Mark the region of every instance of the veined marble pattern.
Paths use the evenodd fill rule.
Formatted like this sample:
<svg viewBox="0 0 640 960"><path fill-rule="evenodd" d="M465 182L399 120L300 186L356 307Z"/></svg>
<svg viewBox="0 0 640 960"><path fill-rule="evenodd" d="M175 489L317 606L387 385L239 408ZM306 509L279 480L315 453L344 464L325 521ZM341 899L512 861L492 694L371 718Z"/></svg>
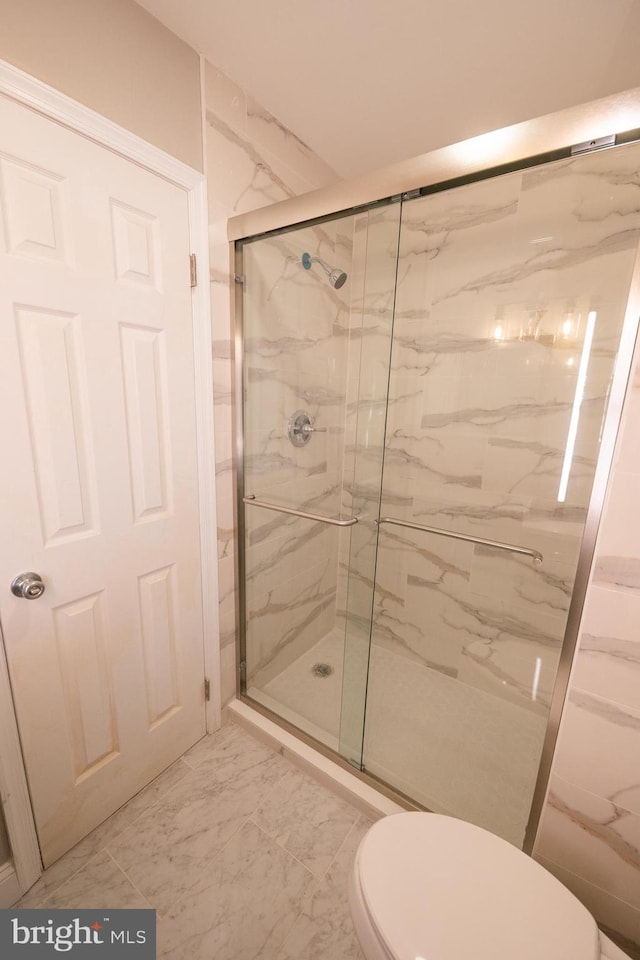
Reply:
<svg viewBox="0 0 640 960"><path fill-rule="evenodd" d="M349 280L341 290L334 290L317 264L307 271L301 264L304 251L352 273L353 224L348 221L309 228L247 245L245 252L245 456L245 490L262 499L322 515L339 516L343 450L346 349L335 350L335 329L349 331ZM338 548L338 532L324 525L247 507L247 659L249 680L265 669L269 675L310 646L332 627L335 608ZM287 435L288 418L298 409L306 410L313 420L314 432L306 447L293 447Z"/></svg>
<svg viewBox="0 0 640 960"><path fill-rule="evenodd" d="M361 666L369 672L368 697L374 699L376 710L367 712L364 752L365 768L432 810L464 818L488 828L519 846L523 843L546 723L546 716L527 709L513 699L460 682L374 643L370 659L366 655ZM357 696L357 663L344 672L345 637L337 628L260 689L249 688L249 695L332 748L344 750L361 735L365 717L350 714L349 705ZM317 662L330 664L335 671L327 678L314 677L311 666Z"/></svg>
<svg viewBox="0 0 640 960"><path fill-rule="evenodd" d="M241 134L212 110L208 109L206 113L206 128L210 176L213 188L210 203L210 218L219 219L219 211L216 202L219 193L225 198L225 202L237 213L245 212L308 191L311 184L277 155L271 152L261 144L257 145L251 133Z"/></svg>
<svg viewBox="0 0 640 960"><path fill-rule="evenodd" d="M579 651L574 668L573 683L580 690L606 698L610 701L640 709L640 637L637 632L640 621L640 594L607 589L596 583L591 589L583 617Z"/></svg>
<svg viewBox="0 0 640 960"><path fill-rule="evenodd" d="M250 594L247 603L249 619L247 626L247 641L250 645L251 655L247 662L248 680L261 684L282 664L283 655L287 660L306 649L318 638L319 632L330 628L335 618L335 563L327 563L311 568L254 600Z"/></svg>
<svg viewBox="0 0 640 960"><path fill-rule="evenodd" d="M612 201L616 216L584 217L581 210L583 182L571 182L564 164L545 169L544 177L515 174L405 204L400 239L389 402L385 403L395 279L383 266L393 264L394 212L376 213L376 224L356 221L352 239L350 312L332 295L311 287L315 299L303 298L308 279L299 273L300 246L327 245L325 234L297 231L252 246L251 257L260 261L259 315L269 334L247 339L248 352L258 358L247 387L256 404L252 471L289 503L323 470L331 481L342 468L342 509L362 516L376 507L382 480L382 514L526 546L544 553L543 566L536 569L529 558L390 527L382 531L377 559L364 526L339 539L336 604L340 623L363 622L374 590L374 638L376 645L534 714L543 722L550 701L596 461L600 431L640 224L625 181ZM250 636L263 672L251 680L270 697L279 689L295 655L302 658L319 633L305 632L305 642L290 644L285 630L271 632L265 617L277 589L276 614L287 602L275 568L292 587L291 568L272 562L279 556L292 557L282 536L275 550L255 557L269 587L251 609L257 629ZM344 410L344 450L330 458L318 444L315 461L283 456L279 432L267 431L269 411L304 401ZM597 315L566 492L559 493L588 317L593 310ZM322 387L305 364L315 339ZM588 173L604 204L601 160ZM349 331L346 359L332 339L341 330ZM381 707L370 689L367 706L373 718ZM557 200L558 179L570 196ZM267 671L270 643L277 655ZM291 590L304 604L304 589ZM542 219L552 233L540 235ZM280 287L289 293L284 307Z"/></svg>
<svg viewBox="0 0 640 960"><path fill-rule="evenodd" d="M234 501L235 473L232 451L232 332L229 327L230 309L230 283L226 220L236 212L251 209L323 186L337 180L336 174L290 131L220 71L206 62L205 72L206 137L208 148L208 176L211 297L214 349L213 353L216 443L216 488L218 511L218 556L229 563L220 567L220 587L225 599L220 613L225 649L235 638L235 585L230 591L228 571L234 567L235 535ZM225 670L223 680L223 702L235 692L234 671ZM335 244L344 250L343 237L339 233Z"/></svg>
<svg viewBox="0 0 640 960"><path fill-rule="evenodd" d="M574 687L571 692L563 714L562 732L553 761L559 776L640 816L640 709L613 702ZM598 756L598 763L594 765L592 758L595 752Z"/></svg>
<svg viewBox="0 0 640 960"><path fill-rule="evenodd" d="M363 443L374 443L370 411L376 410L375 436L380 450L384 427L384 396L387 384L399 211L397 206L267 239L246 247L247 277L245 357L247 373L245 414L247 451L245 485L262 498L331 517L353 515L362 480L358 459L350 454ZM319 572L318 560L326 555L338 578L339 556L349 553L353 532L329 530L274 515L261 519L253 509L247 534L248 614L248 669L250 682L262 686L331 629L341 605L336 594L346 586L334 580L332 605L317 606L310 616L300 579L308 562ZM288 415L298 408L308 409L317 431L305 448L292 448L285 431ZM304 250L348 271L349 281L336 292L317 266L306 272L300 262ZM329 587L329 569L323 582ZM276 626L272 612L282 620Z"/></svg>
<svg viewBox="0 0 640 960"><path fill-rule="evenodd" d="M223 847L257 805L262 795L277 782L286 768L285 761L261 744L243 736L233 727L227 727L216 740L211 751L205 755L194 754L192 762L198 761L195 771L123 834L109 844L108 850L137 888L163 914L190 888L209 862Z"/></svg>
<svg viewBox="0 0 640 960"><path fill-rule="evenodd" d="M220 646L224 647L234 644L236 639L235 582L235 558L233 554L219 557L218 564L219 591L218 596Z"/></svg>
<svg viewBox="0 0 640 960"><path fill-rule="evenodd" d="M587 594L569 695L560 730L552 773L551 788L536 842L536 856L587 904L603 927L620 932L625 939L621 944L631 957L640 955L640 926L640 903L638 899L640 860L640 777L638 732L640 728L640 662L637 626L640 614L638 531L638 491L640 487L638 396L640 355L636 355L611 477L597 543L592 583Z"/></svg>
<svg viewBox="0 0 640 960"><path fill-rule="evenodd" d="M323 883L306 903L302 912L294 924L276 960L364 960L349 917L344 910L345 892L356 851L370 824L366 819L360 818L351 831L326 875Z"/></svg>
<svg viewBox="0 0 640 960"><path fill-rule="evenodd" d="M349 635L349 643L344 653L342 710L335 716L336 734L348 756L358 760L361 756L369 640L378 533L374 520L378 515L381 483L395 296L397 253L401 211L398 204L370 211L357 222L354 237L354 300L360 312L349 341L345 442L342 483L342 508L345 516L358 516L360 522L351 529L349 537L341 536L337 588L335 637Z"/></svg>
<svg viewBox="0 0 640 960"><path fill-rule="evenodd" d="M279 782L270 794L260 805L254 816L255 823L266 833L278 842L319 878L323 877L333 861L338 844L354 825L357 817L352 806L339 798L328 797L326 791L298 770L290 770ZM292 823L289 811L293 807L299 812L299 819Z"/></svg>
<svg viewBox="0 0 640 960"><path fill-rule="evenodd" d="M608 493L606 509L607 523L603 528L599 538L594 580L599 585L621 591L629 592L635 596L640 588L640 562L637 545L640 539L640 515L637 498L637 473L619 469L612 479Z"/></svg>
<svg viewBox="0 0 640 960"><path fill-rule="evenodd" d="M121 868L107 850L102 850L75 875L51 893L44 905L53 909L90 908L149 909L149 903L135 887Z"/></svg>
<svg viewBox="0 0 640 960"><path fill-rule="evenodd" d="M562 863L568 862L579 876L588 875L591 882L607 890L609 894L618 897L640 910L640 817L619 804L588 792L556 776L553 779L541 829L541 838L536 848L536 855Z"/></svg>
<svg viewBox="0 0 640 960"><path fill-rule="evenodd" d="M396 278L394 245L374 230L385 210L358 217L335 241L318 231L309 247L332 262L351 254L349 301L322 290L321 278L299 276L296 230L265 246L266 268L255 293L267 332L251 340L255 420L253 469L275 496L310 498L307 485L323 483L334 492L333 514L360 514L363 525L339 540L329 562L336 563L335 614L326 606L314 627L331 628L331 622L365 631L367 606L375 591L375 639L378 648L409 661L416 672L436 668L444 682L504 701L505 709L523 709L533 725L544 720L564 632L620 332L640 237L637 145L578 157L405 203ZM572 749L559 754L563 778L635 814L635 792L612 759L618 749L634 770L631 718L638 707L632 673L636 668L635 644L612 609L613 626L585 627L575 687L564 728ZM639 586L637 416L627 422L595 568L595 587L634 600ZM465 545L449 550L435 538L384 531L374 586L376 557L367 523L376 513L382 483L382 514L535 548L545 555L540 569L525 559ZM270 407L280 410L297 398L314 403L328 430L306 462L290 458L281 429L270 424ZM265 686L279 682L320 634L302 629L299 646L259 630ZM268 558L269 540L291 560L285 536L265 523L252 544L265 586L261 598L282 586ZM369 690L368 711L379 717L384 688L378 700ZM392 319L393 337L388 404L385 395ZM278 650L274 673L266 669L270 643ZM637 372L627 406L637 411ZM294 583L290 565L282 582ZM277 307L287 287L287 308ZM350 701L363 703L362 689Z"/></svg>
<svg viewBox="0 0 640 960"><path fill-rule="evenodd" d="M600 918L599 928L616 944L624 951L622 957L609 950L602 953L603 959L611 957L611 960L640 960L640 914L623 901L609 894L602 888L596 886L587 880L568 870L556 862L541 856L536 856L543 866L578 897L595 918Z"/></svg>
<svg viewBox="0 0 640 960"><path fill-rule="evenodd" d="M248 505L245 514L247 524L246 541L247 679L260 684L283 668L284 662L295 658L330 629L334 621L339 540L349 534L323 523L290 516ZM335 490L308 480L307 493L315 486L316 494L300 500L300 491L296 505L296 486L283 484L271 501L296 506L310 513L335 515Z"/></svg>
<svg viewBox="0 0 640 960"><path fill-rule="evenodd" d="M103 825L101 839L94 837L89 858L79 850L84 841L46 872L37 886L18 905L27 907L80 908L101 907L158 909L158 957L168 960L250 960L313 959L330 945L332 960L360 960L346 899L346 880L359 841L370 824L354 808L236 726L228 726L200 742L175 766L147 790L145 805L139 797ZM209 838L216 833L219 840L212 845ZM207 809L198 810L204 797ZM176 766L184 776L176 779Z"/></svg>
<svg viewBox="0 0 640 960"><path fill-rule="evenodd" d="M545 559L538 569L529 558L389 526L381 528L374 601L373 644L524 707L544 720L548 709L566 622L599 446L600 434L640 231L634 159L620 155L551 165L408 201L403 209L382 484L382 515L540 550ZM564 491L569 423L575 414L579 367L586 374ZM388 701L381 686L367 694L367 710L372 723ZM372 464L376 453L362 450L359 454ZM588 327L593 340L588 354L584 345Z"/></svg>
<svg viewBox="0 0 640 960"><path fill-rule="evenodd" d="M630 589L637 592L640 587L640 558L635 557L599 555L596 562L595 573L596 582L602 584L621 589ZM631 540L628 545L631 547Z"/></svg>
<svg viewBox="0 0 640 960"><path fill-rule="evenodd" d="M544 715L548 707L570 598L570 571L563 577L533 566L531 560L471 544L388 525L382 528L377 564L373 638L376 643L460 680L506 696Z"/></svg>
<svg viewBox="0 0 640 960"><path fill-rule="evenodd" d="M250 960L257 957L271 956L289 931L313 883L313 876L249 820L242 827L212 862L210 868L191 888L186 896L173 906L160 926L162 943L159 958L218 958L222 960ZM259 889L259 903L255 899Z"/></svg>
<svg viewBox="0 0 640 960"><path fill-rule="evenodd" d="M80 872L99 854L103 852L108 844L120 835L191 772L191 768L181 758L145 788L45 871L36 883L20 901L25 908L36 908L64 884Z"/></svg>

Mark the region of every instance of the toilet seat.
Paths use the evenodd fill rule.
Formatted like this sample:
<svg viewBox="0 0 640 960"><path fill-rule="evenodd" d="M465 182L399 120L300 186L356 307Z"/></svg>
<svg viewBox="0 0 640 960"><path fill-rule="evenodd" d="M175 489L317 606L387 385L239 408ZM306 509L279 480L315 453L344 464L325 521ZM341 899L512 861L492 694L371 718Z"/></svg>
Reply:
<svg viewBox="0 0 640 960"><path fill-rule="evenodd" d="M454 818L428 813L404 813L380 819L365 836L357 852L351 884L350 900L356 931L377 944L369 955L377 960L557 960L596 960L600 955L600 940L595 920L577 898L540 865L507 842L482 829Z"/></svg>

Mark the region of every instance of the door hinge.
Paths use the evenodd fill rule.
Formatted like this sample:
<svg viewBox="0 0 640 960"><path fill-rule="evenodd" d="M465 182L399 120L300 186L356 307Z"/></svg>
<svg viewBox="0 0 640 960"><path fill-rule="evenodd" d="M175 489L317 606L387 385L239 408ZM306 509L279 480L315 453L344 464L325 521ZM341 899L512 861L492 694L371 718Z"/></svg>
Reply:
<svg viewBox="0 0 640 960"><path fill-rule="evenodd" d="M205 701L210 701L210 681L207 677L204 680L204 689Z"/></svg>
<svg viewBox="0 0 640 960"><path fill-rule="evenodd" d="M197 268L196 255L192 253L189 258L190 266L190 285L193 289L193 287L197 286Z"/></svg>
<svg viewBox="0 0 640 960"><path fill-rule="evenodd" d="M244 284L245 280L245 276L241 274L234 274L234 281L239 284Z"/></svg>

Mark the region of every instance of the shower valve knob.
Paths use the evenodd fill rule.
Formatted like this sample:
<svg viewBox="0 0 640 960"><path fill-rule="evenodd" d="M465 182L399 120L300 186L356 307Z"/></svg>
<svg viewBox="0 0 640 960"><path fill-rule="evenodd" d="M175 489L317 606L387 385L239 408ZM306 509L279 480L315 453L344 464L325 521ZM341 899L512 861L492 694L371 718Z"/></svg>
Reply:
<svg viewBox="0 0 640 960"><path fill-rule="evenodd" d="M289 419L287 427L287 433L291 443L295 446L304 446L311 438L312 433L316 432L312 419L306 411L298 410Z"/></svg>

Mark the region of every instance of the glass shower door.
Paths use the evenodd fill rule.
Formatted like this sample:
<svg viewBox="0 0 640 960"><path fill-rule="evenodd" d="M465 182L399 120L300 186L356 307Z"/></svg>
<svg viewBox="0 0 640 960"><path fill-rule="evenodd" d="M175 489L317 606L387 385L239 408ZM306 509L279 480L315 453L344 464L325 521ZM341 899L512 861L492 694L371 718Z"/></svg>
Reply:
<svg viewBox="0 0 640 960"><path fill-rule="evenodd" d="M404 202L402 214L366 712L363 768L430 809L475 822L521 846L527 825L580 550L609 393L638 246L640 219L633 184L640 158L637 145L561 161Z"/></svg>
<svg viewBox="0 0 640 960"><path fill-rule="evenodd" d="M250 240L242 245L243 302L242 307L243 458L239 487L243 574L241 578L241 650L243 695L359 766L361 757L378 514L400 212L399 202ZM350 691L344 708L343 688Z"/></svg>

